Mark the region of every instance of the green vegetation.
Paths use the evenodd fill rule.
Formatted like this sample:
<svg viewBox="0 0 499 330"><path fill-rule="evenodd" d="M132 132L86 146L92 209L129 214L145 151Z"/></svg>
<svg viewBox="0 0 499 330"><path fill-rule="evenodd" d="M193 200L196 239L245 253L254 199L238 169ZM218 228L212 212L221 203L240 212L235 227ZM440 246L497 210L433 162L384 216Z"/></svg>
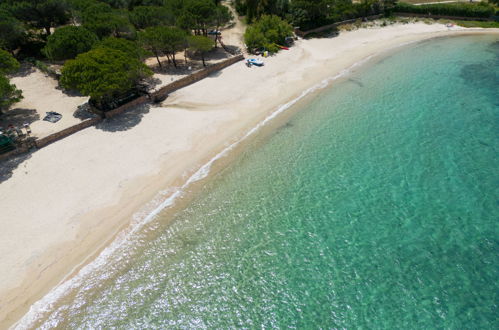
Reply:
<svg viewBox="0 0 499 330"><path fill-rule="evenodd" d="M22 98L22 92L17 89L15 85L11 84L9 80L5 75L19 70L20 66L19 62L13 58L11 54L6 51L0 49L0 115L2 115L2 112L7 109L13 104L20 101Z"/></svg>
<svg viewBox="0 0 499 330"><path fill-rule="evenodd" d="M69 89L76 89L85 95L89 95L97 104L101 105L126 92L134 88L140 80L152 74L151 70L144 64L137 59L121 51L107 48L98 48L83 54L78 55L76 59L67 61L62 70L62 75L60 81L62 86Z"/></svg>
<svg viewBox="0 0 499 330"><path fill-rule="evenodd" d="M15 87L17 86L10 84L9 79L4 76L5 75L0 75L0 115L2 115L4 111L8 109L12 104L19 102L22 98L22 92Z"/></svg>
<svg viewBox="0 0 499 330"><path fill-rule="evenodd" d="M251 50L259 48L264 48L272 52L277 52L279 49L276 44L285 45L285 38L291 35L293 30L291 25L279 17L274 15L264 15L247 29L244 36L247 47Z"/></svg>
<svg viewBox="0 0 499 330"><path fill-rule="evenodd" d="M191 36L187 38L189 49L192 52L199 52L201 55L203 66L206 66L205 61L205 53L213 49L214 45L214 41L211 39L207 37L203 36Z"/></svg>
<svg viewBox="0 0 499 330"><path fill-rule="evenodd" d="M135 29L130 22L126 11L116 10L113 9L108 5L104 3L97 3L84 9L80 16L84 27L96 34L99 38L103 38L109 36L134 38Z"/></svg>
<svg viewBox="0 0 499 330"><path fill-rule="evenodd" d="M125 53L130 56L140 60L143 60L147 56L151 54L143 49L137 42L121 38L112 37L108 37L94 45L94 48L105 48L110 49L119 50Z"/></svg>
<svg viewBox="0 0 499 330"><path fill-rule="evenodd" d="M175 57L175 53L184 49L185 50L187 33L185 31L175 27L158 26L156 27L150 27L139 33L139 41L143 47L153 53L157 60L160 68L163 68L158 56L166 55L170 63L171 60L176 68L177 65Z"/></svg>
<svg viewBox="0 0 499 330"><path fill-rule="evenodd" d="M417 6L405 3L399 3L396 5L394 10L397 12L411 13L429 15L427 14L449 16L472 17L488 18L495 14L495 10L493 6L484 2L474 4L472 3L459 3L437 4L419 5Z"/></svg>
<svg viewBox="0 0 499 330"><path fill-rule="evenodd" d="M0 74L7 74L12 73L18 70L19 70L20 66L19 62L10 54L7 51L0 49Z"/></svg>
<svg viewBox="0 0 499 330"><path fill-rule="evenodd" d="M46 72L55 73L42 61L46 59L55 60L66 60L60 82L63 87L76 89L89 96L94 103L104 103L113 97L121 93L125 94L135 88L141 79L148 76L151 72L142 62L146 57L154 53L161 68L164 64L159 61L160 56L166 56L169 64L177 67L176 53L188 50L200 54L205 66L205 53L214 47L219 37L217 33L208 33L226 25L232 18L230 11L217 0L0 0L0 51L1 68L11 66L10 58L3 55L9 53L16 57L27 61ZM14 88L2 74L2 104L7 104L5 98L15 100Z"/></svg>
<svg viewBox="0 0 499 330"><path fill-rule="evenodd" d="M395 0L362 0L354 4L351 0L246 0L235 0L236 8L241 15L246 15L247 21L251 23L263 15L270 14L279 16L286 20L294 26L299 26L302 31L348 19L368 16L383 13L390 10L393 6Z"/></svg>
<svg viewBox="0 0 499 330"><path fill-rule="evenodd" d="M51 33L51 29L59 25L65 24L69 21L68 4L63 0L2 0L3 7L7 9L17 19L24 22L31 27L37 29L43 29L48 37Z"/></svg>
<svg viewBox="0 0 499 330"><path fill-rule="evenodd" d="M53 34L48 37L46 46L42 49L42 53L46 55L48 59L57 60L62 60L75 58L79 54L89 51L98 40L96 35L83 27L71 26L66 26L58 29Z"/></svg>
<svg viewBox="0 0 499 330"><path fill-rule="evenodd" d="M22 22L18 20L7 11L0 9L0 47L12 52L17 49L24 40L26 36L26 31Z"/></svg>
<svg viewBox="0 0 499 330"><path fill-rule="evenodd" d="M136 29L144 29L148 27L162 25L174 25L175 21L172 11L165 7L155 6L138 6L133 9L129 14L130 20Z"/></svg>
<svg viewBox="0 0 499 330"><path fill-rule="evenodd" d="M465 27L471 27L490 28L499 28L499 22L491 21L468 21L458 20L454 20L455 23L460 26Z"/></svg>

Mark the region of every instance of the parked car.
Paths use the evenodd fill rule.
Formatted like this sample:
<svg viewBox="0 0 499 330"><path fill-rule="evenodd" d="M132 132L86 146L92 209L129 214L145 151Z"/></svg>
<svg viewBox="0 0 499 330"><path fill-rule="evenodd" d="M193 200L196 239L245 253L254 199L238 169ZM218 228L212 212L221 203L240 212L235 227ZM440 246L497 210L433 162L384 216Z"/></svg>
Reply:
<svg viewBox="0 0 499 330"><path fill-rule="evenodd" d="M221 35L221 31L217 30L211 30L206 34L211 35Z"/></svg>
<svg viewBox="0 0 499 330"><path fill-rule="evenodd" d="M293 43L294 45L294 41L293 37L286 37L285 40L285 42L287 46L291 46Z"/></svg>

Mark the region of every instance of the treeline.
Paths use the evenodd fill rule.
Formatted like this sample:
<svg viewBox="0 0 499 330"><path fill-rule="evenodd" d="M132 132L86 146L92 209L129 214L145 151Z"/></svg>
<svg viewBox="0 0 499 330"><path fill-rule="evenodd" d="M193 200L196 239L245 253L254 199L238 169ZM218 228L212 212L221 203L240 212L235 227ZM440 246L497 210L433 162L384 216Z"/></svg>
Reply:
<svg viewBox="0 0 499 330"><path fill-rule="evenodd" d="M382 13L390 9L394 6L395 0L364 0L354 3L350 0L247 0L235 0L236 9L240 15L245 15L248 22L251 23L263 15L275 15L280 17L294 26L300 27L301 30L306 30L344 20L363 17Z"/></svg>
<svg viewBox="0 0 499 330"><path fill-rule="evenodd" d="M143 63L144 57L155 55L159 66L164 67L159 58L166 55L168 64L177 66L176 53L183 51L186 60L189 54L200 54L204 65L204 54L216 46L219 38L218 30L233 18L227 7L220 4L220 0L0 0L0 48L21 59L31 57L65 61L60 82L63 87L77 90L91 97L93 103L102 106L134 88L146 77L152 74L151 70ZM2 91L2 99L6 97Z"/></svg>
<svg viewBox="0 0 499 330"><path fill-rule="evenodd" d="M429 14L436 15L450 16L469 17L474 17L487 18L493 16L496 11L493 6L485 2L480 2L478 3L459 3L437 4L419 5L417 6L406 3L398 3L394 9L396 12L411 13L429 15Z"/></svg>
<svg viewBox="0 0 499 330"><path fill-rule="evenodd" d="M11 52L17 51L17 56L43 56L42 49L55 28L66 25L78 26L88 31L99 40L110 36L132 40L137 40L138 32L152 26L174 26L186 31L190 34L207 36L209 29L216 29L230 20L231 16L227 7L220 5L219 0L0 0L0 47ZM83 38L87 41L93 37L87 33Z"/></svg>

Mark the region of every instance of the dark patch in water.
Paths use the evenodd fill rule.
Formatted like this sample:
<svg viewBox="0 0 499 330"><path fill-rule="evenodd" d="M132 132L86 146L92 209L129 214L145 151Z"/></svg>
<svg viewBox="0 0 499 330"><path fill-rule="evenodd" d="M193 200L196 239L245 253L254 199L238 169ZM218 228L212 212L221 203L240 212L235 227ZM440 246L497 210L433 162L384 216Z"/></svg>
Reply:
<svg viewBox="0 0 499 330"><path fill-rule="evenodd" d="M494 41L496 42L492 42L487 49L487 51L491 52L495 54L499 57L499 41Z"/></svg>
<svg viewBox="0 0 499 330"><path fill-rule="evenodd" d="M497 70L497 64L495 60L491 60L481 63L471 64L463 66L460 73L460 77L464 79L468 84L472 85L477 88L482 88L495 89L499 84L499 76Z"/></svg>
<svg viewBox="0 0 499 330"><path fill-rule="evenodd" d="M348 81L353 83L360 87L364 87L364 85L361 81L351 78L349 79L348 80Z"/></svg>
<svg viewBox="0 0 499 330"><path fill-rule="evenodd" d="M489 147L491 146L487 143L483 141L479 140L478 141L479 143L485 146Z"/></svg>

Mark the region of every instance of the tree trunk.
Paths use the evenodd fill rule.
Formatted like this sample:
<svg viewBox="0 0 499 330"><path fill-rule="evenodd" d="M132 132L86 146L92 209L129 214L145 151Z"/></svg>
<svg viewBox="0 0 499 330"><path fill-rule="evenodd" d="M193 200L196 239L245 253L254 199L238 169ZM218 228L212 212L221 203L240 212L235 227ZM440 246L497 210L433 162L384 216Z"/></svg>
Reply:
<svg viewBox="0 0 499 330"><path fill-rule="evenodd" d="M177 65L175 57L175 53L173 53L172 56L173 63L175 68L177 68Z"/></svg>
<svg viewBox="0 0 499 330"><path fill-rule="evenodd" d="M202 62L204 67L206 67L205 61L204 52L201 52Z"/></svg>
<svg viewBox="0 0 499 330"><path fill-rule="evenodd" d="M160 69L163 70L163 68L161 62L157 53L155 51L155 56L159 65Z"/></svg>
<svg viewBox="0 0 499 330"><path fill-rule="evenodd" d="M51 31L50 30L51 28L50 24L49 26L45 26L46 35L49 36L51 35Z"/></svg>

